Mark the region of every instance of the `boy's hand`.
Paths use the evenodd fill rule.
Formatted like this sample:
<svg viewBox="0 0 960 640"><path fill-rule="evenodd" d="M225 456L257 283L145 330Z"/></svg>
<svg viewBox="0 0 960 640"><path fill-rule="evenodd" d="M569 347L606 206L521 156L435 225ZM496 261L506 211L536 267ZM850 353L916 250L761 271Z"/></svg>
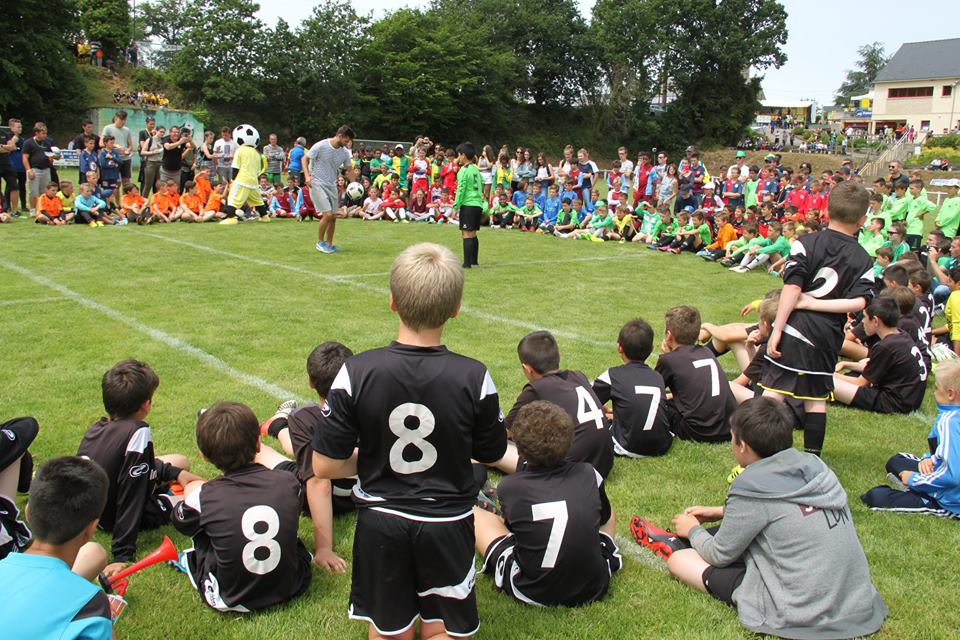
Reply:
<svg viewBox="0 0 960 640"><path fill-rule="evenodd" d="M767 355L773 358L780 358L782 354L779 350L779 345L782 335L781 329L779 327L775 326L772 331L767 344Z"/></svg>
<svg viewBox="0 0 960 640"><path fill-rule="evenodd" d="M751 313L754 309L752 301L743 306L740 311L740 316L745 317ZM726 256L727 258L731 257L729 251Z"/></svg>
<svg viewBox="0 0 960 640"><path fill-rule="evenodd" d="M751 344L756 345L761 339L760 330L755 328L747 337L745 341Z"/></svg>
<svg viewBox="0 0 960 640"><path fill-rule="evenodd" d="M346 561L339 557L333 550L329 549L317 549L313 558L313 563L322 569L336 573L344 573L347 565Z"/></svg>
<svg viewBox="0 0 960 640"><path fill-rule="evenodd" d="M130 563L126 562L116 562L107 565L102 572L108 579L114 575L129 566Z"/></svg>
<svg viewBox="0 0 960 640"><path fill-rule="evenodd" d="M723 507L707 507L698 505L685 509L683 514L693 516L701 523L717 521L723 519Z"/></svg>
<svg viewBox="0 0 960 640"><path fill-rule="evenodd" d="M934 469L934 465L931 458L925 458L919 462L918 470L921 475L928 475L932 473Z"/></svg>
<svg viewBox="0 0 960 640"><path fill-rule="evenodd" d="M673 518L672 522L674 530L679 537L685 538L689 538L690 530L694 527L700 525L700 521L694 516L685 514L678 514Z"/></svg>
<svg viewBox="0 0 960 640"><path fill-rule="evenodd" d="M908 470L900 472L900 480L904 485L908 485L910 477L914 473Z"/></svg>

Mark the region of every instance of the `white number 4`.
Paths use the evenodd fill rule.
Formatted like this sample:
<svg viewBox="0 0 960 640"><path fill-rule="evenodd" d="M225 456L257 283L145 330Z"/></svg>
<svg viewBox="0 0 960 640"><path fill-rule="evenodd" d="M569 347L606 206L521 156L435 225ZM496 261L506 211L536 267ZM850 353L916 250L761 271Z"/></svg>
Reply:
<svg viewBox="0 0 960 640"><path fill-rule="evenodd" d="M604 429L604 416L603 412L587 389L581 386L577 386L576 390L578 397L578 409L577 416L578 424L585 424L592 421L595 423L597 429Z"/></svg>
<svg viewBox="0 0 960 640"><path fill-rule="evenodd" d="M558 557L568 520L566 501L553 502L536 504L532 505L532 517L534 521L553 520L549 537L541 568L548 569L554 568Z"/></svg>
<svg viewBox="0 0 960 640"><path fill-rule="evenodd" d="M717 397L720 393L720 379L719 372L716 361L710 357L705 359L697 360L692 362L693 367L696 368L709 367L711 376L711 397Z"/></svg>

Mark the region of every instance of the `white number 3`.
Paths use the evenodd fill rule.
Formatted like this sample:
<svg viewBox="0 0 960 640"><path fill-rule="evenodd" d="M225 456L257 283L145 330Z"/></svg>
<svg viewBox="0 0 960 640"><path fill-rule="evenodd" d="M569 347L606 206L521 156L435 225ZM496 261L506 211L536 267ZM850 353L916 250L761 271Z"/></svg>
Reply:
<svg viewBox="0 0 960 640"><path fill-rule="evenodd" d="M241 527L244 537L249 541L242 550L242 560L245 567L249 572L259 575L264 575L271 572L279 565L281 558L281 547L274 537L279 533L280 527L279 517L277 513L272 507L265 505L259 505L246 510L242 516ZM257 550L267 548L267 556L262 559L257 559L256 554ZM256 524L266 523L266 531L257 534Z"/></svg>
<svg viewBox="0 0 960 640"><path fill-rule="evenodd" d="M398 439L392 446L389 453L389 460L391 468L397 473L406 475L425 471L431 468L436 462L438 458L437 448L425 439L435 430L435 418L429 408L421 404L413 403L404 403L395 408L391 413L388 419L388 425L391 431ZM404 451L409 444L418 449L421 454L420 459L415 461L406 461L403 456ZM408 429L405 423L408 417L414 417L418 419L419 423L416 429Z"/></svg>

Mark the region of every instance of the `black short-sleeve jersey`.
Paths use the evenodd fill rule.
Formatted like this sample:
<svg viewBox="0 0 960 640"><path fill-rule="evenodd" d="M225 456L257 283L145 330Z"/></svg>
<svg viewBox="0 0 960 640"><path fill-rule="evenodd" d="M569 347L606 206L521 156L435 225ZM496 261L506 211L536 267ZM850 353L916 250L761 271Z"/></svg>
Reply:
<svg viewBox="0 0 960 640"><path fill-rule="evenodd" d="M573 441L566 457L570 462L589 462L606 479L613 466L613 445L610 438L609 423L602 409L602 404L585 375L579 371L559 370L546 375L525 385L505 420L509 429L521 407L538 400L548 401L558 405L570 415L575 428Z"/></svg>
<svg viewBox="0 0 960 640"><path fill-rule="evenodd" d="M872 346L869 351L869 360L861 375L881 392L876 400L889 410L906 413L918 409L923 400L928 372L923 356L913 337L901 331L889 335Z"/></svg>
<svg viewBox="0 0 960 640"><path fill-rule="evenodd" d="M347 459L358 446L358 484L354 489L354 500L360 505L415 519L460 516L470 512L479 488L473 476L471 458L484 463L496 462L505 454L507 443L496 387L483 363L449 351L444 347L417 347L393 342L387 347L360 353L347 360L333 382L314 433L313 450L332 459Z"/></svg>
<svg viewBox="0 0 960 640"><path fill-rule="evenodd" d="M614 420L612 426L613 435L623 448L632 453L641 454L664 450L672 439L666 408L666 393L662 376L642 362L629 362L604 372L593 381L593 388L601 404L612 401Z"/></svg>
<svg viewBox="0 0 960 640"><path fill-rule="evenodd" d="M172 522L179 531L193 539L194 549L187 553L189 574L205 603L220 611L250 611L286 601L306 590L311 580L311 558L297 534L302 501L301 487L297 477L286 471L268 469L258 464L251 464L207 482L177 505L172 514Z"/></svg>
<svg viewBox="0 0 960 640"><path fill-rule="evenodd" d="M736 407L736 403L725 376L713 352L706 347L693 345L685 345L661 355L656 366L656 371L662 375L665 385L672 391L674 404L691 430L704 439L721 438L730 434L729 419Z"/></svg>
<svg viewBox="0 0 960 640"><path fill-rule="evenodd" d="M286 421L297 466L297 475L304 484L314 476L312 463L313 451L312 443L315 431L322 420L322 408L317 403L300 407L292 413ZM332 494L334 503L341 510L349 510L353 508L352 501L352 490L356 482L356 477L332 480Z"/></svg>
<svg viewBox="0 0 960 640"><path fill-rule="evenodd" d="M503 479L498 486L506 523L516 540L514 555L521 572L512 578L514 588L536 602L547 605L564 605L573 606L601 598L609 586L610 569L601 552L599 527L610 518L610 509L599 473L588 464L566 462L550 469L527 468Z"/></svg>
<svg viewBox="0 0 960 640"><path fill-rule="evenodd" d="M874 279L871 259L854 237L831 229L800 237L793 244L784 266L783 279L785 285L796 285L807 295L824 300L865 298L868 302L873 296ZM776 359L767 356L768 362L798 373L832 376L842 341L846 315L794 309L783 328L780 346L781 357Z"/></svg>

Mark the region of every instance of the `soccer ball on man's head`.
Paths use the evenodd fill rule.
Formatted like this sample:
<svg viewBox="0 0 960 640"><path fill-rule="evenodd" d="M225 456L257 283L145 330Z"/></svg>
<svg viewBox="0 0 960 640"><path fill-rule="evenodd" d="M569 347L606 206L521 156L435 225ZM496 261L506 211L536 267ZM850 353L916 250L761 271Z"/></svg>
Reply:
<svg viewBox="0 0 960 640"><path fill-rule="evenodd" d="M363 193L363 188L361 184L357 182L351 182L346 188L346 193L348 197L352 200L356 200L362 197Z"/></svg>
<svg viewBox="0 0 960 640"><path fill-rule="evenodd" d="M233 129L233 140L239 145L246 145L255 148L259 147L260 136L258 130L250 124L242 124Z"/></svg>

